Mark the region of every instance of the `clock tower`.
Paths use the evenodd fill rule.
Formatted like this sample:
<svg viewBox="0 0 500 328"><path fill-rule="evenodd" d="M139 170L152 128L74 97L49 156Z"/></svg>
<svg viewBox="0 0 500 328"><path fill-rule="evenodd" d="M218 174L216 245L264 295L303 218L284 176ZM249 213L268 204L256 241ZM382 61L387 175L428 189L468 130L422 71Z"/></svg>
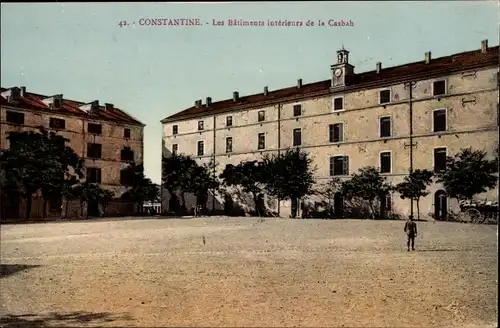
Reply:
<svg viewBox="0 0 500 328"><path fill-rule="evenodd" d="M349 64L348 60L349 52L343 48L337 52L337 64L331 65L332 75L332 80L331 89L341 89L348 85L351 77L354 75L354 67Z"/></svg>

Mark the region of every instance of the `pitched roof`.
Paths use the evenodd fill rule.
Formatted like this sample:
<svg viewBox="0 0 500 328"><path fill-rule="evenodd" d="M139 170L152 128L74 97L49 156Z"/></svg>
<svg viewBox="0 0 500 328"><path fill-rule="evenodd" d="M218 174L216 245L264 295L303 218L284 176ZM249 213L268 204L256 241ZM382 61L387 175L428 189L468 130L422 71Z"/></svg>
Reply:
<svg viewBox="0 0 500 328"><path fill-rule="evenodd" d="M29 92L25 92L24 96L13 102L9 102L5 97L0 97L0 105L23 109L28 109L36 111L40 111L54 114L59 113L73 116L86 117L92 119L109 121L126 124L146 126L145 125L130 115L120 109L115 107L106 109L105 106L99 106L99 110L94 114L91 115L78 107L86 104L86 103L68 99L63 99L62 106L60 109L52 110L42 100L52 97ZM1 87L0 92L6 91L12 88L7 88Z"/></svg>
<svg viewBox="0 0 500 328"><path fill-rule="evenodd" d="M464 52L433 59L427 64L422 61L381 69L378 74L376 70L355 74L344 89L335 92L331 91L331 79L303 85L300 89L296 86L270 91L266 96L262 93L241 97L235 102L231 99L214 102L208 107L204 105L198 107L194 106L167 117L160 122L165 123L210 115L219 114L240 109L259 107L275 104L279 102L290 101L308 97L327 95L333 93L380 87L385 85L404 82L409 80L431 78L466 70L499 65L499 46L488 48L486 54L479 50Z"/></svg>

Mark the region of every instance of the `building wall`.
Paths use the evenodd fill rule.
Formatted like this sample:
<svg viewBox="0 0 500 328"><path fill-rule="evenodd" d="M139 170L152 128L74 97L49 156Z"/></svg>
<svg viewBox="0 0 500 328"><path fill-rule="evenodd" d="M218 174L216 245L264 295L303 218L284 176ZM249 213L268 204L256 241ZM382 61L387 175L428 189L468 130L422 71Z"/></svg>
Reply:
<svg viewBox="0 0 500 328"><path fill-rule="evenodd" d="M130 147L134 152L134 159L136 163L143 163L143 126L131 125L100 120L89 119L59 114L55 109L53 114L44 113L16 108L2 106L0 112L0 149L6 149L10 146L7 137L11 131L39 131L38 127L43 126L48 130L53 131L70 140L66 143L81 157L85 159L85 166L101 168L101 187L112 191L118 198L128 189L120 184L120 171L129 164L120 160L121 151L124 146ZM102 158L96 160L87 158L87 143L102 143ZM23 126L6 122L7 111L23 112L25 116L25 122ZM65 130L56 130L50 128L49 122L51 117L65 119ZM95 135L87 133L87 126L88 122L102 125L102 135ZM34 198L33 210L33 217L44 217L38 198ZM124 128L130 129L130 138L124 138ZM76 212L79 207L79 203L70 206L76 209L69 212ZM21 206L21 216L25 211L24 202ZM48 216L59 216L60 212L52 215L48 212Z"/></svg>
<svg viewBox="0 0 500 328"><path fill-rule="evenodd" d="M380 152L391 151L391 174L384 174L389 182L396 184L402 181L410 167L410 132L409 87L400 83L380 88L335 94L325 97L307 99L299 102L290 102L272 106L225 113L216 116L215 138L216 160L221 172L227 164L237 164L242 161L258 159L266 152L275 153L278 149L285 149L292 146L293 129L300 128L302 132L302 149L311 155L317 168L316 175L319 185L329 180L329 157L339 155L349 156L349 174L353 173L363 166L380 166ZM439 78L419 81L412 87L413 129L413 169L432 169L434 165L434 148L447 147L447 155L452 155L467 147L486 150L492 156L498 142L497 109L499 95L497 77L497 67L456 74ZM197 131L197 119L164 124L163 146L170 150L173 143L178 143L179 152L196 156L196 141L203 139L206 147L205 158L213 156L214 131L213 126L214 115L202 118L205 122L205 130L202 134ZM437 109L447 109L447 131L433 133L433 112ZM433 213L435 191L443 188L435 183L428 189L432 192L421 201L421 214ZM344 123L344 141L334 144L329 142L329 124ZM379 118L385 116L391 116L391 136L383 139L379 136ZM400 199L399 195L392 195L393 210L405 215L409 214L409 201ZM445 79L447 93L443 96L433 96L433 82ZM384 106L379 105L379 92L383 89L391 89L391 103ZM257 150L257 133L266 133L266 151ZM344 97L344 110L333 112L333 100L337 97ZM233 153L225 153L225 141L227 137L233 137ZM302 116L293 117L293 106L298 103L302 104ZM267 121L258 123L257 112L265 109ZM480 196L496 200L496 189ZM225 127L227 116L233 116L233 127ZM172 125L179 125L179 134L172 137ZM450 209L456 209L454 202L449 200ZM281 215L287 215L288 209L281 209ZM288 208L289 204L282 202L282 206Z"/></svg>

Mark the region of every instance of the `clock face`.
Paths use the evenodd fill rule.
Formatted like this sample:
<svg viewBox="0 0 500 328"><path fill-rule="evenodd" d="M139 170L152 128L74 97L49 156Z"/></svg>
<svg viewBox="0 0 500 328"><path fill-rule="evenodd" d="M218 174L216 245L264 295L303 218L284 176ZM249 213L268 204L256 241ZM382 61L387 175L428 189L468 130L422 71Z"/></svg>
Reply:
<svg viewBox="0 0 500 328"><path fill-rule="evenodd" d="M342 70L340 69L336 69L334 73L336 77L340 77L342 74Z"/></svg>

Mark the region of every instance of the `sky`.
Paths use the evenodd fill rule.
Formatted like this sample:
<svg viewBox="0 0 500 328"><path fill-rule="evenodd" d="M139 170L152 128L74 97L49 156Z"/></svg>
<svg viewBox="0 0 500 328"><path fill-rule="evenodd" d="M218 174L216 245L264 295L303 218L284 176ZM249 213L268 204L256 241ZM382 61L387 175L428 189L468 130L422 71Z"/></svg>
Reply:
<svg viewBox="0 0 500 328"><path fill-rule="evenodd" d="M336 51L343 46L350 51L350 61L355 67L355 72L374 70L378 61L385 67L423 60L425 52L431 51L434 58L458 52L480 49L481 40L488 39L491 47L499 44L499 4L494 1L465 1L361 2L250 2L202 3L21 3L1 3L1 87L26 86L28 91L47 95L64 94L64 98L87 102L97 99L102 103L113 103L145 124L144 139L145 174L158 184L161 180L161 148L162 128L160 120L193 105L195 100L211 97L214 102L232 97L233 91L239 91L240 96L262 92L265 85L271 90L297 85L297 79L302 78L304 84L330 78L330 65L336 63ZM202 26L141 26L143 18L176 18L199 19ZM272 21L279 20L302 21L304 25L295 27L263 26L228 26L228 19ZM353 27L328 26L328 20L353 21ZM225 26L214 26L212 20L225 22ZM308 20L314 22L315 26L304 26ZM318 20L325 22L325 26L318 26Z"/></svg>

